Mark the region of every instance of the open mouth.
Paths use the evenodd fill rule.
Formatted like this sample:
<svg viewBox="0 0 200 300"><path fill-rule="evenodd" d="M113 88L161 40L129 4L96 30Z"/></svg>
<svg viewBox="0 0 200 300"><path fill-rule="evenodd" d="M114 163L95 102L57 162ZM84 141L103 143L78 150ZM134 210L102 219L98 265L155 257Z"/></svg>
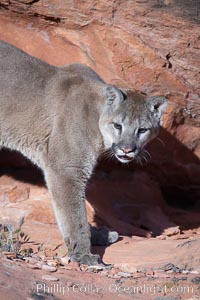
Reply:
<svg viewBox="0 0 200 300"><path fill-rule="evenodd" d="M135 157L130 157L126 155L116 155L117 158L120 162L127 163L133 160L134 158Z"/></svg>

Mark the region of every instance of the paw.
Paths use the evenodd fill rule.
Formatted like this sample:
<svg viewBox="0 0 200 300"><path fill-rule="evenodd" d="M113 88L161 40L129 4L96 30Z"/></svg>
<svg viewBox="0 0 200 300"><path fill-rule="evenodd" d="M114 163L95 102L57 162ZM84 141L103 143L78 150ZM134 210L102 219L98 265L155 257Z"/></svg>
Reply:
<svg viewBox="0 0 200 300"><path fill-rule="evenodd" d="M75 261L81 263L79 264L92 265L96 265L101 263L101 260L99 255L87 254L72 254L72 256L70 258L71 261Z"/></svg>
<svg viewBox="0 0 200 300"><path fill-rule="evenodd" d="M91 244L94 245L102 246L106 246L110 244L114 243L118 240L119 236L117 232L115 231L110 231L105 227L99 228L91 227Z"/></svg>
<svg viewBox="0 0 200 300"><path fill-rule="evenodd" d="M108 236L108 244L111 244L116 242L119 238L119 234L115 231L109 231Z"/></svg>

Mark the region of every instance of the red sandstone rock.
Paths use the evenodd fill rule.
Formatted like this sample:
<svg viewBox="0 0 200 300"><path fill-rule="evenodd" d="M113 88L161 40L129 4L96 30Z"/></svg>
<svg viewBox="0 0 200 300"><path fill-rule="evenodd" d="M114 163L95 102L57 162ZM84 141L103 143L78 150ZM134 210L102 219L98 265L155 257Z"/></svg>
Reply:
<svg viewBox="0 0 200 300"><path fill-rule="evenodd" d="M43 275L42 278L43 280L48 281L57 281L60 280L56 277L51 275Z"/></svg>
<svg viewBox="0 0 200 300"><path fill-rule="evenodd" d="M43 264L42 266L42 270L49 272L56 272L57 270L57 268L53 266Z"/></svg>
<svg viewBox="0 0 200 300"><path fill-rule="evenodd" d="M76 271L80 270L80 266L78 262L73 261L71 262L67 265L65 267L66 270L76 270Z"/></svg>

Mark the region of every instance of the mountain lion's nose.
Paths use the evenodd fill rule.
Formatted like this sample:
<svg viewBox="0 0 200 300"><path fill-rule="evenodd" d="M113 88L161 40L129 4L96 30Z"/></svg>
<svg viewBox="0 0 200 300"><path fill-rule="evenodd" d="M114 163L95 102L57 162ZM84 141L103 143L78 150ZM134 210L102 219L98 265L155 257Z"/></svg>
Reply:
<svg viewBox="0 0 200 300"><path fill-rule="evenodd" d="M136 147L132 148L128 147L130 148L121 147L120 149L126 154L131 153L129 152L134 152L136 149Z"/></svg>

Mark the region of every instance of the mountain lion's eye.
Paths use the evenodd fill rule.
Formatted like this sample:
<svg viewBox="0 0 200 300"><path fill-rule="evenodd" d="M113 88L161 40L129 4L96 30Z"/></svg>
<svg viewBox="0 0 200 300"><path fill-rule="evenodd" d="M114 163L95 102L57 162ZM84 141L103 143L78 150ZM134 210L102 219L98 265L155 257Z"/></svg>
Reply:
<svg viewBox="0 0 200 300"><path fill-rule="evenodd" d="M139 128L138 130L138 134L140 134L144 133L149 129L143 128Z"/></svg>
<svg viewBox="0 0 200 300"><path fill-rule="evenodd" d="M122 126L121 125L117 123L113 123L114 128L120 130L122 129Z"/></svg>

